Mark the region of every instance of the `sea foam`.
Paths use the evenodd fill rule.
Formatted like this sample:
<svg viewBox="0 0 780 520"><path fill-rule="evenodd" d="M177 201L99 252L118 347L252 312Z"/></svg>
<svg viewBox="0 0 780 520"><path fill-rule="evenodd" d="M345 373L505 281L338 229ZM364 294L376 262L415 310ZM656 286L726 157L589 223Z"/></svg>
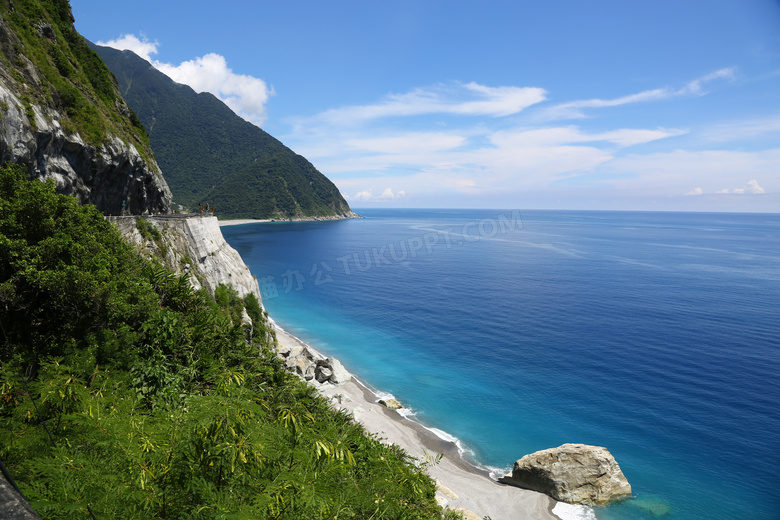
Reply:
<svg viewBox="0 0 780 520"><path fill-rule="evenodd" d="M573 505L562 502L558 502L551 512L557 516L562 520L596 520L597 518L593 509L587 506L581 505Z"/></svg>

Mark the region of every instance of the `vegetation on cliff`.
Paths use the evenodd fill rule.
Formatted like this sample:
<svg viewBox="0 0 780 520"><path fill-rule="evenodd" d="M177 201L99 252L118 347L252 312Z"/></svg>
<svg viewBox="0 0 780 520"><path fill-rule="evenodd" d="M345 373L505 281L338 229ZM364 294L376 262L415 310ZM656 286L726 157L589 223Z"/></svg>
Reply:
<svg viewBox="0 0 780 520"><path fill-rule="evenodd" d="M75 30L70 5L67 0L16 0L0 2L0 81L12 87L23 101L28 117L35 125L32 105L49 107L63 115L60 121L65 131L78 134L89 143L98 146L104 143L109 136L116 136L135 147L151 166L155 168L148 138L140 121L127 106L120 94L113 76L97 54L89 47L85 39Z"/></svg>
<svg viewBox="0 0 780 520"><path fill-rule="evenodd" d="M200 202L217 207L217 215L223 218L258 218L342 215L351 210L334 184L323 175L307 160L258 127L242 119L222 102L209 93L198 94L188 86L178 84L130 51L120 51L106 47L94 46L116 77L123 95L148 130L155 154L173 194L174 202L196 211Z"/></svg>
<svg viewBox="0 0 780 520"><path fill-rule="evenodd" d="M270 349L274 340L258 301L242 300L228 286L218 289L216 301L191 289L186 278L140 258L93 206L79 206L74 198L55 194L53 184L27 180L15 168L1 168L0 173L0 425L0 456L35 509L45 518L208 518L338 518L407 519L440 518L432 481L397 447L388 447L368 435L345 414L332 410L311 388L284 371ZM251 328L241 323L244 306L254 322Z"/></svg>

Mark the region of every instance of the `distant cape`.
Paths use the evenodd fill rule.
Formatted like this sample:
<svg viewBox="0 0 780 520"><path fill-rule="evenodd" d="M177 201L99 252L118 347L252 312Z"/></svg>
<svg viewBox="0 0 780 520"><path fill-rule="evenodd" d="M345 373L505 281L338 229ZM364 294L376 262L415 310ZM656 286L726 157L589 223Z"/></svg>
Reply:
<svg viewBox="0 0 780 520"><path fill-rule="evenodd" d="M248 218L252 219L314 217L318 216L347 217L354 215L335 185L321 173L307 160L258 127L240 118L226 105L210 93L197 93L189 86L178 84L134 53L91 44L117 79L121 93L147 130L154 154L173 195L174 209L178 204L189 211L199 211L199 204L209 204L220 218Z"/></svg>

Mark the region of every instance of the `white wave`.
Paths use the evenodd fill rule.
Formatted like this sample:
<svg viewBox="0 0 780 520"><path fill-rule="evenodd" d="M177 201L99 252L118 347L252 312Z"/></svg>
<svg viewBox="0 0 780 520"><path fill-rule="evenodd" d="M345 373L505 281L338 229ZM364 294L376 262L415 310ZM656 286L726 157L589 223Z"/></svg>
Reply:
<svg viewBox="0 0 780 520"><path fill-rule="evenodd" d="M562 520L597 520L594 510L590 507L582 505L574 505L561 502L558 502L551 512L557 516Z"/></svg>
<svg viewBox="0 0 780 520"><path fill-rule="evenodd" d="M490 478L496 481L505 476L511 473L511 468L505 468L505 469L494 467L486 467L488 468L483 468L488 470Z"/></svg>
<svg viewBox="0 0 780 520"><path fill-rule="evenodd" d="M439 429L431 427L425 428L434 433L438 437L443 440L450 442L459 446L460 442L458 438Z"/></svg>
<svg viewBox="0 0 780 520"><path fill-rule="evenodd" d="M381 400L385 401L392 400L396 400L395 396L391 393L376 390L370 389L375 396L376 398L376 402L380 401Z"/></svg>
<svg viewBox="0 0 780 520"><path fill-rule="evenodd" d="M414 409L404 407L400 409L396 410L398 414L402 416L403 418L408 419L415 416L416 415L416 411L412 410Z"/></svg>

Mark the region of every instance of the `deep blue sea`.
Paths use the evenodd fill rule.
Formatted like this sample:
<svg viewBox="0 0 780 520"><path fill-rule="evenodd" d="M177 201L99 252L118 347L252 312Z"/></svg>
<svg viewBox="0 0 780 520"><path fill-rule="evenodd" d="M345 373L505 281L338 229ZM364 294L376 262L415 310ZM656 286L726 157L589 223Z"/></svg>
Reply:
<svg viewBox="0 0 780 520"><path fill-rule="evenodd" d="M611 450L634 489L634 499L594 511L599 519L733 519L770 520L780 516L780 215L704 213L365 209L365 219L327 222L249 224L222 228L227 241L237 249L259 281L267 310L278 324L326 354L334 356L368 385L393 395L416 412L416 420L457 437L471 461L483 466L507 470L524 454L569 442L601 445Z"/></svg>

